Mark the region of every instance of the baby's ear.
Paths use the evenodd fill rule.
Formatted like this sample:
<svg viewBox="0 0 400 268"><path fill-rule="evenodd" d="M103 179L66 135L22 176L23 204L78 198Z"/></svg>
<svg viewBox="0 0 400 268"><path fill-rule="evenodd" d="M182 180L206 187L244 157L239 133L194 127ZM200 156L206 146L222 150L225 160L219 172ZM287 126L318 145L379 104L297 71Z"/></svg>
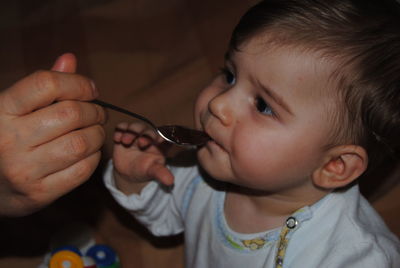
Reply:
<svg viewBox="0 0 400 268"><path fill-rule="evenodd" d="M320 167L312 173L313 184L321 188L331 190L345 186L349 184L359 177L366 169L368 164L368 157L366 151L362 147L354 145L341 145L330 149L325 155L325 158Z"/></svg>

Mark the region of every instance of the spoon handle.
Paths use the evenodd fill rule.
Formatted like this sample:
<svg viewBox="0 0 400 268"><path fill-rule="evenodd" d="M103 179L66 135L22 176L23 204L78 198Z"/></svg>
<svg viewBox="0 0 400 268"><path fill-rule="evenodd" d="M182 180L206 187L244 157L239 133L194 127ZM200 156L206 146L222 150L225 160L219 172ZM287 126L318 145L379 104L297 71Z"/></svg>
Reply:
<svg viewBox="0 0 400 268"><path fill-rule="evenodd" d="M103 107L108 108L133 117L141 120L147 123L155 129L157 129L156 125L148 119L138 114L127 110L109 103L99 100L95 99L95 100L90 101Z"/></svg>

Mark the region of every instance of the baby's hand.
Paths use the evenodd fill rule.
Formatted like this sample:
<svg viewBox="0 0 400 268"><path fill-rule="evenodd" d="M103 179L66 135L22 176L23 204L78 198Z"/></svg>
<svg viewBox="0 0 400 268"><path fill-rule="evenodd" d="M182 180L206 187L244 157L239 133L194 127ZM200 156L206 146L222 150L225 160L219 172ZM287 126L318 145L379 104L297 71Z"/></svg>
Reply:
<svg viewBox="0 0 400 268"><path fill-rule="evenodd" d="M127 194L138 191L138 187L137 183L144 183L154 179L166 185L173 185L173 176L169 169L165 166L165 156L162 151L160 146L164 140L151 129L145 125L140 123L135 123L131 124L125 123L120 123L117 127L114 134L114 148L113 153L114 173L117 186L120 190Z"/></svg>

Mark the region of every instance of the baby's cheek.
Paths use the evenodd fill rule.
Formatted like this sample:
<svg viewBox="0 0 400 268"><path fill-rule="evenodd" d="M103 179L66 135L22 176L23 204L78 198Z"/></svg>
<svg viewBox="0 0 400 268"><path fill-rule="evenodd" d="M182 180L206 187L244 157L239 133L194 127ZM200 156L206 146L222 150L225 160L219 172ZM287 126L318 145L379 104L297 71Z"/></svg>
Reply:
<svg viewBox="0 0 400 268"><path fill-rule="evenodd" d="M240 141L236 144L234 151L235 156L234 165L243 176L253 177L256 178L276 175L275 173L284 168L287 164L286 159L288 155L282 154L285 150L284 146L280 146L277 142L269 142L264 139L257 140L250 137L236 137L236 141Z"/></svg>
<svg viewBox="0 0 400 268"><path fill-rule="evenodd" d="M195 125L198 129L200 127L200 123L202 114L206 113L206 112L208 108L208 104L209 100L205 94L202 92L197 98L194 107L194 111L193 109L194 115Z"/></svg>
<svg viewBox="0 0 400 268"><path fill-rule="evenodd" d="M242 146L240 150L234 150L234 155L232 159L232 164L233 168L237 174L241 177L247 177L249 178L254 177L258 177L263 176L266 171L265 168L269 161L267 156L261 152L263 150L256 146Z"/></svg>

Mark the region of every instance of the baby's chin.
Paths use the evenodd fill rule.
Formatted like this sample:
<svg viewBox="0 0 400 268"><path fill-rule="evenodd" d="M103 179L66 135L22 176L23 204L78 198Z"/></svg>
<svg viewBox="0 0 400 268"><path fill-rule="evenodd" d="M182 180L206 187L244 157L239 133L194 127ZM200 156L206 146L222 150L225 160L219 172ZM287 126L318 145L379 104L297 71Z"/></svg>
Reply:
<svg viewBox="0 0 400 268"><path fill-rule="evenodd" d="M210 159L210 155L206 148L200 148L197 153L197 157L198 163L201 169L214 179L222 181L226 181L229 177L227 173L229 173L223 168L221 168L221 164L216 160L214 160Z"/></svg>

